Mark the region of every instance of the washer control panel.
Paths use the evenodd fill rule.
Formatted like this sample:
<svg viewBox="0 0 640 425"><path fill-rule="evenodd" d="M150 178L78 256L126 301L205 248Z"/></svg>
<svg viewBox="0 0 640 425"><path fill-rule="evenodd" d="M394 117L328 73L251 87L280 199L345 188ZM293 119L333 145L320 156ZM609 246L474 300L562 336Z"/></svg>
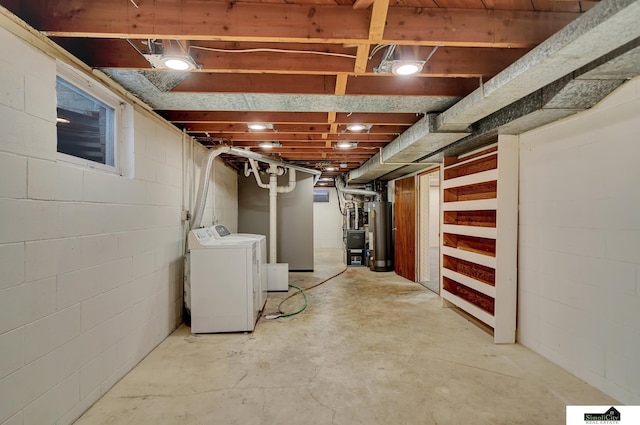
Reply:
<svg viewBox="0 0 640 425"><path fill-rule="evenodd" d="M231 235L230 231L223 225L218 224L211 227L212 233L214 238L218 239Z"/></svg>

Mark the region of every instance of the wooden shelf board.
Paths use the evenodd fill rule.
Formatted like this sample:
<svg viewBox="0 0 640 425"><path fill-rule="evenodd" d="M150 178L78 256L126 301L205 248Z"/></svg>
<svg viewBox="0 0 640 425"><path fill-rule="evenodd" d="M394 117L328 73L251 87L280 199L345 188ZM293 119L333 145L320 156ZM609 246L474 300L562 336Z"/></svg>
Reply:
<svg viewBox="0 0 640 425"><path fill-rule="evenodd" d="M479 281L467 276L443 267L442 271L442 275L451 279L457 282L484 294L493 298L495 298L496 292L496 288L483 282Z"/></svg>
<svg viewBox="0 0 640 425"><path fill-rule="evenodd" d="M496 257L489 256L450 247L444 246L442 248L442 254L447 255L454 258L457 258L488 267L496 269Z"/></svg>
<svg viewBox="0 0 640 425"><path fill-rule="evenodd" d="M493 169L491 170L485 171L477 173L449 179L442 182L442 188L447 189L480 183L497 180L498 178L498 169Z"/></svg>
<svg viewBox="0 0 640 425"><path fill-rule="evenodd" d="M471 162L475 160L480 159L487 157L496 153L498 149L497 142L496 144L485 147L480 150L473 153L463 155L463 157L459 159L453 159L456 157L447 157L448 160L444 169L454 168L456 166L465 164ZM455 162L449 162L453 160Z"/></svg>
<svg viewBox="0 0 640 425"><path fill-rule="evenodd" d="M483 210L497 210L497 199L495 198L493 199L485 199L469 201L443 202L443 211L460 211Z"/></svg>
<svg viewBox="0 0 640 425"><path fill-rule="evenodd" d="M492 239L496 239L497 235L497 228L492 227L467 226L461 225L443 224L441 228L441 232L462 235L485 238Z"/></svg>
<svg viewBox="0 0 640 425"><path fill-rule="evenodd" d="M495 329L495 318L491 315L485 311L479 308L465 300L449 292L445 289L442 289L441 296L448 301L454 304L458 307L475 317Z"/></svg>

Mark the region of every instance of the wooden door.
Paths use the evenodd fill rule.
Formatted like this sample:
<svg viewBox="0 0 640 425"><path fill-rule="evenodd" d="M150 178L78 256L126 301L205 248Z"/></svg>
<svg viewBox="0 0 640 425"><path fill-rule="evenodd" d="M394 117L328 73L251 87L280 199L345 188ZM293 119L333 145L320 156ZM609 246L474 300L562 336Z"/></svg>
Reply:
<svg viewBox="0 0 640 425"><path fill-rule="evenodd" d="M394 247L395 273L412 281L416 281L416 188L415 177L410 177L401 179L395 181L394 214L394 218L395 240Z"/></svg>

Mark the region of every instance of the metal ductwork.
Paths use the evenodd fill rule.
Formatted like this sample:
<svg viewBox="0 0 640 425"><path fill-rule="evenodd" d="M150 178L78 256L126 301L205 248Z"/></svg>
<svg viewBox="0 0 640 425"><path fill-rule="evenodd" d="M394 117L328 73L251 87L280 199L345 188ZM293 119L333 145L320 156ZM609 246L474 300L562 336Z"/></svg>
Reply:
<svg viewBox="0 0 640 425"><path fill-rule="evenodd" d="M535 128L589 108L610 93L627 79L640 74L637 46L640 35L640 3L636 0L604 0L531 51L473 92L437 116L427 116L406 131L359 168L348 173L348 182L365 183L374 179L390 180L426 167L420 163L435 161L445 155L478 147L490 140L489 134L517 134ZM416 164L393 164L393 162L411 162Z"/></svg>

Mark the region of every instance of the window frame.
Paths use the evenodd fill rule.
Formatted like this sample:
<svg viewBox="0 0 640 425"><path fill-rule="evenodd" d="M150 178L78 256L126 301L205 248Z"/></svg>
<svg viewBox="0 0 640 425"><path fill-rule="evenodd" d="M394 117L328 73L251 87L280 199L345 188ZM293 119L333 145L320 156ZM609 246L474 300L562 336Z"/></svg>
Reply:
<svg viewBox="0 0 640 425"><path fill-rule="evenodd" d="M112 173L122 175L121 155L122 139L125 132L123 130L124 114L123 113L125 105L122 99L105 87L80 71L62 62L57 61L56 85L59 78L76 89L92 97L110 107L113 108L113 122L110 129L113 133L113 139L111 149L111 154L113 157L113 165L109 165L57 151L58 138L56 132L56 159L60 161L69 163L91 169L95 169ZM57 88L56 91L56 108L58 107L57 96Z"/></svg>

